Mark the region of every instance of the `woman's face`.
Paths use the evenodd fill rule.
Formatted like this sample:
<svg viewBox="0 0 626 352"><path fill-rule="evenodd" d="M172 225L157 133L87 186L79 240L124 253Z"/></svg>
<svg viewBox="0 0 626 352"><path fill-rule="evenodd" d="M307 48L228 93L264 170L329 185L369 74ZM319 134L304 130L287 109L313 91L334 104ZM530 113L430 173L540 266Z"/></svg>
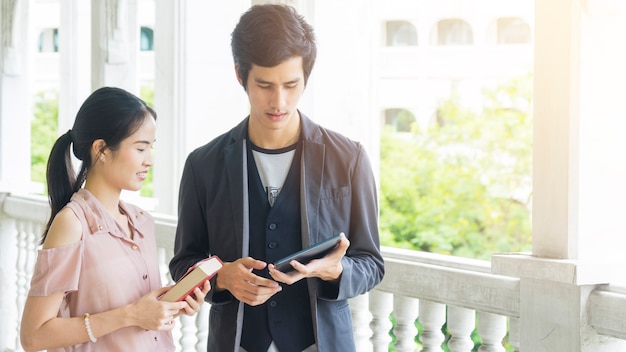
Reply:
<svg viewBox="0 0 626 352"><path fill-rule="evenodd" d="M119 148L114 151L110 150L106 151L107 164L103 171L105 173L105 178L114 188L135 191L139 190L142 186L142 182L146 179L149 168L153 165L152 148L155 141L156 123L153 117L148 114L137 131L125 139L120 143Z"/></svg>

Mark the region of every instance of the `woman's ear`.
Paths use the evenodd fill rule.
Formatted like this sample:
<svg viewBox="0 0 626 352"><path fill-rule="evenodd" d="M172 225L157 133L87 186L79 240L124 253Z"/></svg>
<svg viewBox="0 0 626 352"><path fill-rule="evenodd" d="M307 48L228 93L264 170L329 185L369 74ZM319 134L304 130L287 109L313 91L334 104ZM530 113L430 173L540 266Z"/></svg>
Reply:
<svg viewBox="0 0 626 352"><path fill-rule="evenodd" d="M106 142L102 139L96 139L92 144L91 153L92 159L94 162L98 160L105 161L106 159L106 153L107 147Z"/></svg>

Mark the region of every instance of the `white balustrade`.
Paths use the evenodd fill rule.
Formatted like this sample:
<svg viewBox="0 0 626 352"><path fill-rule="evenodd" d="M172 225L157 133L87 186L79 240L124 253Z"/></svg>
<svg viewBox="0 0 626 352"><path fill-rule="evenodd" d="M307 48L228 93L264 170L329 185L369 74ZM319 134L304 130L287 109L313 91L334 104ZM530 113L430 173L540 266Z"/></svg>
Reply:
<svg viewBox="0 0 626 352"><path fill-rule="evenodd" d="M441 328L445 323L450 334L447 346L451 352L470 352L474 346L470 336L475 328L482 341L479 352L504 352L503 340L507 337L512 350L519 352L521 343L519 312L519 279L489 273L489 263L455 257L387 248L382 248L387 267L384 281L369 293L350 300L357 351L414 351L421 347L415 342L418 336L423 352L441 351L446 337ZM0 231L0 243L10 243L15 248L3 248L0 263L11 267L6 271L15 276L8 287L12 292L3 292L0 298L0 313L4 314L0 329L0 345L7 351L21 351L19 340L19 322L28 291L41 233L49 211L47 200L0 194L0 217L3 221ZM623 308L626 304L626 290L607 286L597 289L591 294L588 305L588 323L603 339L626 340L626 315ZM206 303L200 312L192 317L180 316L173 333L179 351L200 351L205 349L210 305ZM176 219L155 214L159 264L164 285L170 283L168 263L172 255ZM417 319L423 330L419 337L415 323ZM390 331L397 338L394 344ZM11 341L2 341L8 335Z"/></svg>

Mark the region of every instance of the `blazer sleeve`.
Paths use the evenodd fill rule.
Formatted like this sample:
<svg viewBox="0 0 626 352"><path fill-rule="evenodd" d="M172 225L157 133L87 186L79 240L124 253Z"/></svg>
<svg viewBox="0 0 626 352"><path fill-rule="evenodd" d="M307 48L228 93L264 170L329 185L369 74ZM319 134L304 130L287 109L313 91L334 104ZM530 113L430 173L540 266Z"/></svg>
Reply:
<svg viewBox="0 0 626 352"><path fill-rule="evenodd" d="M211 255L210 239L207 221L207 183L206 176L198 169L203 165L207 164L206 155L191 153L186 162L181 179L179 193L178 219L175 238L174 255L169 264L170 273L174 280L180 279L187 271L189 267ZM204 300L212 304L225 304L235 300L228 290L218 292L211 288ZM216 287L217 274L210 280L212 288Z"/></svg>
<svg viewBox="0 0 626 352"><path fill-rule="evenodd" d="M193 153L187 159L184 167L179 189L178 210L178 219L175 238L174 249L174 255L169 264L170 274L175 281L179 279L185 274L187 270L197 262L209 256L206 250L208 247L208 237L205 217L203 213L204 206L199 196L198 184L199 180L194 169L193 158Z"/></svg>
<svg viewBox="0 0 626 352"><path fill-rule="evenodd" d="M376 185L370 162L363 147L359 144L358 153L353 171L350 175L351 195L351 209L348 238L350 242L350 247L342 260L343 272L338 285L326 282L322 282L320 293L320 299L337 300L348 299L367 292L376 286L382 279L384 275L384 261L380 249L378 221L378 203Z"/></svg>

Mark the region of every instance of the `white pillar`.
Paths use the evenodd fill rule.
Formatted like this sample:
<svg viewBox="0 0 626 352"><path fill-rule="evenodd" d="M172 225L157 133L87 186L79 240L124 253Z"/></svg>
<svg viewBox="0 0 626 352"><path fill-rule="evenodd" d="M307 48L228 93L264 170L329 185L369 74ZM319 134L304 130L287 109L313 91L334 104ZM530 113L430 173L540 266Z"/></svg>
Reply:
<svg viewBox="0 0 626 352"><path fill-rule="evenodd" d="M25 0L3 0L0 9L0 22L2 26L0 33L0 173L0 190L16 192L27 191L30 183L30 124L32 120L32 106L29 91L28 70L29 66L28 43L28 22L29 2Z"/></svg>
<svg viewBox="0 0 626 352"><path fill-rule="evenodd" d="M156 0L155 7L155 33L154 37L155 63L154 105L158 115L157 142L154 155L155 159L153 182L154 197L157 201L156 210L161 213L170 214L175 214L175 207L178 189L179 165L183 153L182 148L184 137L181 126L185 124L184 83L186 76L186 71L183 65L185 48L187 43L184 36L185 30L184 26L187 2L164 0Z"/></svg>
<svg viewBox="0 0 626 352"><path fill-rule="evenodd" d="M213 3L202 0L174 1L167 0L156 0L155 35L155 108L157 112L157 141L155 146L154 195L158 203L156 212L176 215L179 182L185 160L189 152L231 128L248 114L247 96L236 80L230 46L230 35L241 14L249 7L250 1L234 0L217 12Z"/></svg>
<svg viewBox="0 0 626 352"><path fill-rule="evenodd" d="M138 25L137 12L137 0L92 0L91 5L92 18L91 75L92 90L105 86L113 86L125 89L139 96L138 72L137 68L138 60L140 30Z"/></svg>
<svg viewBox="0 0 626 352"><path fill-rule="evenodd" d="M82 0L60 0L59 43L60 67L60 89L58 111L58 128L60 135L72 127L77 112L83 102L91 92L91 50L90 46L91 40L90 23L91 2Z"/></svg>
<svg viewBox="0 0 626 352"><path fill-rule="evenodd" d="M600 283L624 283L618 272L623 268L625 256L620 253L623 230L622 200L626 195L623 181L626 177L626 166L621 162L626 145L623 135L625 109L620 86L626 78L626 52L620 43L626 30L626 2L605 0L562 0L546 1L536 0L535 5L534 129L533 200L533 240L532 255L495 255L491 266L495 273L520 277L520 351L622 351L625 342L596 335L586 323L585 308L589 293Z"/></svg>

